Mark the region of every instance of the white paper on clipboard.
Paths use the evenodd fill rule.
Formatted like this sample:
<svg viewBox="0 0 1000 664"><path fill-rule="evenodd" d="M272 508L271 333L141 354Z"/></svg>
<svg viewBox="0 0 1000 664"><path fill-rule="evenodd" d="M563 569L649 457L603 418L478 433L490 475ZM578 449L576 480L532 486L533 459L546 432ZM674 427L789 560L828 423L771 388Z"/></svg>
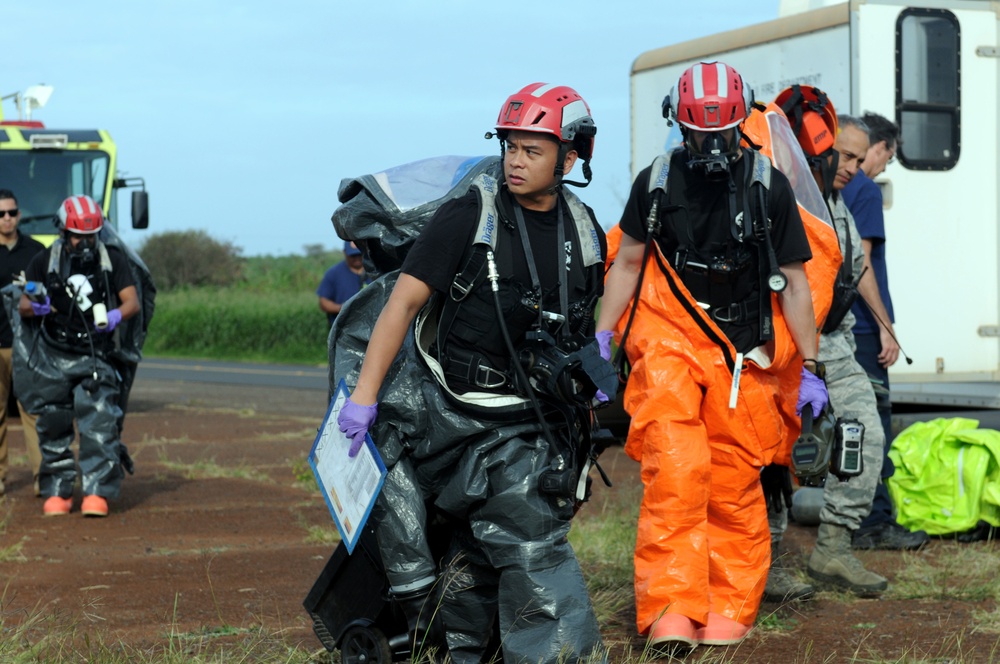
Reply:
<svg viewBox="0 0 1000 664"><path fill-rule="evenodd" d="M347 456L351 440L339 430L337 422L339 413L350 393L342 379L336 391L309 455L309 461L327 505L349 553L352 552L374 504L386 476L386 469L370 435L366 435L366 441L354 458Z"/></svg>

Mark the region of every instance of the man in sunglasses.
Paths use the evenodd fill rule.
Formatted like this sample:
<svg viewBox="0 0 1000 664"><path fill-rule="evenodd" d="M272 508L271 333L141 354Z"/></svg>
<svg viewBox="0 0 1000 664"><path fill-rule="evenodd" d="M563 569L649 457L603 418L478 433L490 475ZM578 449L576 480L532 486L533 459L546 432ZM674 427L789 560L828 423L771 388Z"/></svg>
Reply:
<svg viewBox="0 0 1000 664"><path fill-rule="evenodd" d="M44 246L36 240L19 232L18 225L21 217L17 199L14 193L7 189L0 189L0 288L8 287L16 276L24 271L34 255L44 250ZM8 438L7 409L13 385L12 356L13 333L7 311L4 307L0 314L0 496L4 496L8 465ZM25 444L34 479L35 494L39 496L38 477L41 460L34 416L28 413L18 400L18 405L24 430Z"/></svg>

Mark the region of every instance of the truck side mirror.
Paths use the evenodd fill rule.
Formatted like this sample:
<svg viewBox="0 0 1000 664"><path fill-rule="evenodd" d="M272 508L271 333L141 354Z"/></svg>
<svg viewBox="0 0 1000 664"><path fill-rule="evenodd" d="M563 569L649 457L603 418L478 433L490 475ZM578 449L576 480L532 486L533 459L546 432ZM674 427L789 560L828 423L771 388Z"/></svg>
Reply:
<svg viewBox="0 0 1000 664"><path fill-rule="evenodd" d="M149 222L148 199L148 193L143 190L137 190L132 192L132 199L131 203L132 209L132 227L135 229L147 229Z"/></svg>

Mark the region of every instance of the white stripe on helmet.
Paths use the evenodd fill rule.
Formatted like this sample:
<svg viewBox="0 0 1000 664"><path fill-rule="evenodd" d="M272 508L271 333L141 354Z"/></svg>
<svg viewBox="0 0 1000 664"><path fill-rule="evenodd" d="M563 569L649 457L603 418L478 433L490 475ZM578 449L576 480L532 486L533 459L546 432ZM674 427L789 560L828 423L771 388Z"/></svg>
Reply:
<svg viewBox="0 0 1000 664"><path fill-rule="evenodd" d="M726 98L728 95L728 91L729 85L726 65L720 62L715 63L717 73L718 91L717 95L721 98Z"/></svg>
<svg viewBox="0 0 1000 664"><path fill-rule="evenodd" d="M531 93L532 96L539 97L543 96L544 94L558 86L554 84L544 84L538 88Z"/></svg>
<svg viewBox="0 0 1000 664"><path fill-rule="evenodd" d="M700 64L693 69L693 92L694 99L700 99L704 97L704 88L703 73L704 65Z"/></svg>
<svg viewBox="0 0 1000 664"><path fill-rule="evenodd" d="M564 106L562 113L562 122L561 126L565 127L576 121L590 116L585 103L581 100L576 100Z"/></svg>

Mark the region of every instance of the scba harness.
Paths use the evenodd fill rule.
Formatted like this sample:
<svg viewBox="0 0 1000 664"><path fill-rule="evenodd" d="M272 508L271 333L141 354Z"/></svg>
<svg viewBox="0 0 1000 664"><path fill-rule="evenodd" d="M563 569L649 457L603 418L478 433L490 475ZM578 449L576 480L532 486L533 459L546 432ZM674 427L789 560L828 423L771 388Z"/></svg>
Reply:
<svg viewBox="0 0 1000 664"><path fill-rule="evenodd" d="M567 402L590 400L580 396L579 374L601 371L591 356L593 318L603 266L600 237L589 211L573 193L563 190L558 204L557 242L559 266L577 264L581 267L560 272L558 311L546 311L528 234L520 208L502 197L497 179L481 173L470 186L479 201L477 229L462 261L465 267L456 275L447 294L436 296L428 310L436 312L436 327L432 343L424 355L440 368L439 382L450 392L483 392L483 396L507 396L523 405L526 387L519 384L513 361L526 368L531 387L537 394ZM519 234L532 284L521 283L511 277L519 251L514 235ZM516 344L517 358L511 358L504 336L525 342ZM510 405L503 398L485 400L501 406ZM502 312L499 321L494 289ZM430 314L422 315L421 328ZM475 402L477 395L463 394ZM564 220L563 211L568 211L570 219Z"/></svg>
<svg viewBox="0 0 1000 664"><path fill-rule="evenodd" d="M107 350L112 341L111 335L92 335L90 328L93 323L93 305L102 303L110 310L115 306L110 297L112 292L110 277L113 267L108 250L102 241L96 241L94 247L81 253L64 252L65 243L64 239L57 239L50 248L46 280L52 303L56 311L62 312L61 316L46 316L42 322L42 330L48 341L61 348L73 352L90 351L92 341L97 352Z"/></svg>
<svg viewBox="0 0 1000 664"><path fill-rule="evenodd" d="M771 224L767 214L768 193L771 186L772 165L769 159L757 151L741 148L745 159L749 159L742 201L737 201L737 189L733 176L729 177L730 240L724 252L706 256L695 249L690 224L685 221L674 224L678 247L673 257L669 257L674 268L692 295L714 321L721 323L746 323L759 319L759 339L768 342L774 335L771 293L782 291L787 283L779 268L770 235ZM669 210L668 182L671 160L676 153L686 149L682 147L674 151L658 156L652 164L648 191L654 202L650 217L649 236L659 233L660 225L658 214L660 199L665 199ZM753 268L755 251L759 277L758 299L753 299L751 282L744 277Z"/></svg>

